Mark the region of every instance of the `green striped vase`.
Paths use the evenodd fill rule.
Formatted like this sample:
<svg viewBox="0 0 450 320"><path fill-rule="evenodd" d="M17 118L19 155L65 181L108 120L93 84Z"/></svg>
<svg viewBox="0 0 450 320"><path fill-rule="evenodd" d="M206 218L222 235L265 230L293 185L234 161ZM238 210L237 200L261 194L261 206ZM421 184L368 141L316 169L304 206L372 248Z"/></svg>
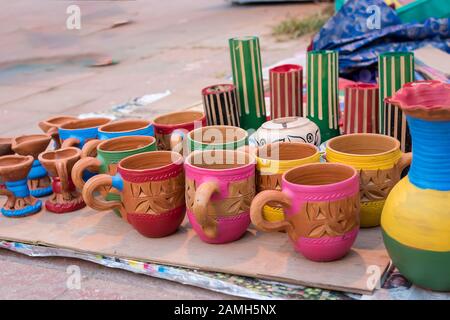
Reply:
<svg viewBox="0 0 450 320"><path fill-rule="evenodd" d="M230 52L233 77L233 81L236 88L239 107L240 125L244 130L252 129L257 130L266 120L265 104L262 74L260 49L258 37L242 37L240 38L233 38L229 39Z"/></svg>
<svg viewBox="0 0 450 320"><path fill-rule="evenodd" d="M338 87L339 71L338 52L334 51L308 51L307 71L308 99L306 116L315 123L319 128L321 133L322 141L326 141L340 134L339 129L339 104Z"/></svg>
<svg viewBox="0 0 450 320"><path fill-rule="evenodd" d="M406 83L414 81L414 54L411 52L387 52L379 55L378 63L379 73L378 84L379 82L379 133L386 134L394 137L402 142L402 150L404 151L407 144L406 140L410 140L405 136L409 135L406 125L406 119L400 109L384 102L385 97L390 97Z"/></svg>

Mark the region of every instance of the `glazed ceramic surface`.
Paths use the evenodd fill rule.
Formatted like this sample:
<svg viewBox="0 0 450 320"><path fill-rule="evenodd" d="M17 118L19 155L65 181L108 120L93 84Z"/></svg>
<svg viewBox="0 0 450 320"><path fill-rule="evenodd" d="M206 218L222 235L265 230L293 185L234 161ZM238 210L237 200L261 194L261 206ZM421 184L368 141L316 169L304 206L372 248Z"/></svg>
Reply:
<svg viewBox="0 0 450 320"><path fill-rule="evenodd" d="M51 136L46 134L35 134L33 135L24 135L14 138L12 142L12 147L15 152L20 155L31 155L34 159L33 164L28 176L28 183L31 195L35 197L41 197L46 196L52 193L51 181L45 169L38 160L38 155L46 150L51 140Z"/></svg>
<svg viewBox="0 0 450 320"><path fill-rule="evenodd" d="M271 119L297 116L301 118L304 114L303 109L303 69L300 65L286 64L269 69L269 74L271 95L270 114Z"/></svg>
<svg viewBox="0 0 450 320"><path fill-rule="evenodd" d="M282 178L283 173L293 168L304 164L318 162L320 161L320 156L318 148L310 144L295 142L280 142L262 146L257 149L257 181L257 191L260 192L266 190L281 190ZM269 221L279 221L284 220L283 206L275 205L266 205L264 208L264 218Z"/></svg>
<svg viewBox="0 0 450 320"><path fill-rule="evenodd" d="M255 194L255 161L254 157L244 152L228 150L217 150L213 151L197 151L188 156L185 163L186 181L186 204L189 221L201 240L215 244L231 242L241 238L246 231L250 223L249 211L251 202Z"/></svg>
<svg viewBox="0 0 450 320"><path fill-rule="evenodd" d="M204 126L206 127L199 128L189 132L187 140L188 146L190 151L199 150L233 150L245 146L248 142L248 134L244 129L230 126Z"/></svg>
<svg viewBox="0 0 450 320"><path fill-rule="evenodd" d="M53 180L52 185L53 194L50 198L46 200L45 205L46 209L55 213L62 213L71 212L86 207L80 193L76 189L71 178L71 173L74 165L80 158L82 152L78 148L72 147L65 148L53 151L47 151L39 155L39 160L46 169Z"/></svg>
<svg viewBox="0 0 450 320"><path fill-rule="evenodd" d="M326 158L328 162L337 163L343 163L352 166L358 170L360 181L360 190L361 204L360 219L362 227L372 227L380 225L380 219L385 201L392 189L400 180L402 171L411 163L411 153L404 154L400 150L400 144L398 140L388 136L376 134L351 134L333 138L327 142L326 153Z"/></svg>
<svg viewBox="0 0 450 320"><path fill-rule="evenodd" d="M319 146L321 142L321 137L319 127L307 118L295 117L287 117L273 120L264 123L256 132L253 136L253 140L256 144L256 146L263 146L263 145L275 142L301 142L308 143Z"/></svg>
<svg viewBox="0 0 450 320"><path fill-rule="evenodd" d="M39 122L39 126L43 132L48 134L51 135L54 141L54 148L58 150L61 146L61 145L58 128L62 125L68 122L79 119L77 118L78 117L61 115L62 116L56 116L49 118L46 120Z"/></svg>
<svg viewBox="0 0 450 320"><path fill-rule="evenodd" d="M282 191L272 190L263 191L256 196L251 205L251 220L256 227L263 231L286 231L295 249L308 259L315 261L330 261L339 259L345 256L352 246L357 236L359 228L359 182L358 175L355 169L349 166L341 164L314 163L302 165L292 169L283 174L282 183ZM265 220L263 214L263 207L270 202L276 202L282 204L285 212L285 220L273 222Z"/></svg>
<svg viewBox="0 0 450 320"><path fill-rule="evenodd" d="M113 175L117 174L117 166L119 161L127 157L132 155L156 150L156 141L154 137L148 136L127 136L110 139L105 141L92 140L85 144L82 151L81 158L74 166L72 173L72 179L76 187L81 191L85 184L83 177L83 172L87 169L99 173ZM118 191L114 189L101 190L103 195L106 196L106 200L120 200L120 196ZM88 155L93 154L93 149L96 149L97 157L91 157ZM115 209L117 213L121 215L119 209Z"/></svg>
<svg viewBox="0 0 450 320"><path fill-rule="evenodd" d="M98 138L101 140L105 140L118 137L127 136L154 136L154 129L153 125L150 121L146 120L138 119L127 119L125 120L115 121L104 125L98 128Z"/></svg>
<svg viewBox="0 0 450 320"><path fill-rule="evenodd" d="M202 88L203 105L207 119L207 125L221 125L240 126L239 117L239 106L236 97L236 90L233 84L219 84L217 85L209 86L203 89Z"/></svg>
<svg viewBox="0 0 450 320"><path fill-rule="evenodd" d="M206 117L203 112L195 111L183 111L179 112L175 112L162 115L157 117L153 120L155 129L155 135L157 142L157 150L172 150L183 154L183 150L186 145L185 141L185 137L188 133L190 131L196 128L201 127L206 125Z"/></svg>
<svg viewBox="0 0 450 320"><path fill-rule="evenodd" d="M378 133L378 122L379 116L378 112L379 108L379 94L378 85L366 83L355 83L357 84L350 85L345 88L345 103L343 125L344 132L347 134L354 133Z"/></svg>
<svg viewBox="0 0 450 320"><path fill-rule="evenodd" d="M403 178L393 189L387 198L381 218L381 223L385 245L393 262L404 276L416 285L434 290L445 291L450 291L450 205L450 138L450 85L434 81L418 81L413 83L404 85L393 98L394 102L400 106L406 115L413 141L413 160L407 177Z"/></svg>
<svg viewBox="0 0 450 320"><path fill-rule="evenodd" d="M59 135L62 142L62 147L75 147L82 148L87 141L98 138L98 128L103 125L112 121L108 118L87 118L85 119L79 119L64 123L59 128Z"/></svg>
<svg viewBox="0 0 450 320"><path fill-rule="evenodd" d="M0 157L0 177L4 182L6 188L0 188L0 195L5 195L7 199L4 205L1 209L2 214L7 217L21 217L33 214L39 212L43 203L31 196L27 182L27 177L32 166L34 160L32 156L11 155L7 155Z"/></svg>
<svg viewBox="0 0 450 320"><path fill-rule="evenodd" d="M147 237L155 238L168 236L177 230L184 218L185 214L184 182L183 158L179 153L167 151L152 151L129 156L120 161L117 168L117 174L113 176L102 174L92 178L86 183L83 189L83 196L87 204L95 210L109 210L122 207L121 212L126 212L126 219L138 232ZM94 197L95 191L101 188L114 188L120 192L121 201L107 201Z"/></svg>

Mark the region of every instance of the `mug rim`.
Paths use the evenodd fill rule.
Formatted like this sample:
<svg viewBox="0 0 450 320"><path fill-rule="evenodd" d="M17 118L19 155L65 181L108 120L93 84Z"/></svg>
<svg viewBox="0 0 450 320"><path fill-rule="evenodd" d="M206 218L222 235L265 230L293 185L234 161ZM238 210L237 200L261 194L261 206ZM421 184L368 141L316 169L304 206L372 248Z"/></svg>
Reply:
<svg viewBox="0 0 450 320"><path fill-rule="evenodd" d="M275 66L268 71L271 73L282 74L294 72L301 72L303 71L303 67L301 65L290 63L285 63L287 64L283 64ZM285 70L288 68L290 70Z"/></svg>
<svg viewBox="0 0 450 320"><path fill-rule="evenodd" d="M119 136L121 137L117 137L105 140L100 142L97 147L97 151L99 151L103 153L111 154L124 153L141 149L148 147L156 143L156 138L152 136ZM108 150L102 149L102 148L105 144L112 143L119 140L139 140L137 139L147 140L148 138L149 142L147 144L141 147L132 149L120 150Z"/></svg>
<svg viewBox="0 0 450 320"><path fill-rule="evenodd" d="M149 120L134 118L129 118L131 119L126 119L115 121L110 122L100 126L98 129L99 132L104 133L119 133L117 132L124 133L131 133L135 131L140 130L147 128L152 125L152 122ZM104 130L109 126L113 126L119 124L119 125L125 123L134 123L132 122L138 123L142 123L142 126L136 128L125 130Z"/></svg>
<svg viewBox="0 0 450 320"><path fill-rule="evenodd" d="M400 149L400 142L396 139L392 137L381 134L371 133L354 133L342 135L332 138L326 142L326 149L331 151L336 154L347 156L362 158L381 156L387 155L391 153L395 152ZM353 136L368 137L380 137L384 139L392 141L395 145L394 147L386 151L376 153L364 154L358 154L345 152L334 149L330 144L336 141L345 139L348 137L355 137Z"/></svg>
<svg viewBox="0 0 450 320"><path fill-rule="evenodd" d="M293 161L304 160L315 157L319 153L319 149L314 145L308 143L300 142L283 142L277 141L279 142L274 142L266 144L262 146L259 146L256 150L256 154L255 156L257 160L268 161L276 161L282 163L287 163ZM294 159L283 160L264 157L259 156L260 149L261 150L265 148L268 149L270 145L271 149L275 146L279 146L281 145L285 145L303 147L312 149L316 152L308 156L304 157L298 157Z"/></svg>
<svg viewBox="0 0 450 320"><path fill-rule="evenodd" d="M196 150L192 152L186 157L184 162L185 166L192 170L198 170L203 172L216 173L222 173L226 174L237 170L241 170L256 165L256 157L250 153L238 150L230 150L216 149L214 150ZM240 154L244 156L248 156L249 162L238 166L237 167L220 169L207 168L199 167L191 163L191 159L197 154L211 153L213 152L223 152L227 153Z"/></svg>
<svg viewBox="0 0 450 320"><path fill-rule="evenodd" d="M120 160L118 164L118 170L125 172L143 174L148 173L155 172L168 169L172 166L181 165L183 164L183 156L177 152L171 151L165 151L161 150L159 151L150 151L136 154L128 156ZM176 160L158 167L139 169L132 169L128 168L123 165L126 161L130 161L129 159L133 158L146 157L151 156L149 157L156 156L163 153L171 155L171 161L175 155Z"/></svg>
<svg viewBox="0 0 450 320"><path fill-rule="evenodd" d="M200 145L214 146L218 146L231 144L236 143L243 141L245 141L248 137L248 132L244 129L243 128L229 125L212 125L208 126L202 126L202 127L191 130L188 134L188 139L195 143L202 144ZM195 132L200 131L207 129L211 129L212 128L226 128L235 129L233 130L239 131L244 134L244 136L238 140L234 141L235 140L231 141L209 143L205 142L202 140L194 140L193 136Z"/></svg>
<svg viewBox="0 0 450 320"><path fill-rule="evenodd" d="M153 124L155 127L162 128L170 129L173 128L178 128L183 127L187 125L191 125L196 121L202 121L202 123L206 120L206 116L204 112L200 111L190 110L187 110L183 111L177 111L163 114L158 116L153 119ZM196 114L199 116L194 119L190 121L177 123L166 124L162 123L158 123L158 120L163 117L170 116L176 114L180 114L183 113L189 113Z"/></svg>
<svg viewBox="0 0 450 320"><path fill-rule="evenodd" d="M113 121L112 120L112 119L105 117L89 117L91 118L76 119L62 124L59 128L59 130L74 131L80 131L93 129L97 129L101 126L108 124ZM106 121L106 122L91 126L82 128L66 128L66 126L79 122L84 121L86 120L92 121L96 120L100 122L102 121Z"/></svg>
<svg viewBox="0 0 450 320"><path fill-rule="evenodd" d="M34 158L30 155L25 156L21 155L15 154L13 155L7 155L0 157L0 169L8 168L17 169L24 166L33 164ZM1 165L2 160L7 160L10 159L14 159L21 160L21 161L15 164L10 165L6 166L7 165Z"/></svg>

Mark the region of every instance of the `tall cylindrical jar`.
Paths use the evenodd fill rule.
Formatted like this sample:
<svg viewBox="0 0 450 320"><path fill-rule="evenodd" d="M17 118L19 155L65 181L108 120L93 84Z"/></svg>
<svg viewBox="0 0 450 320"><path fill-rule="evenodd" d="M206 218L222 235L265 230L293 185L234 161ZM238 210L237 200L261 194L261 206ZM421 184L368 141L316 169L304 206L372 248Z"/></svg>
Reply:
<svg viewBox="0 0 450 320"><path fill-rule="evenodd" d="M203 106L207 119L207 123L209 126L214 125L226 125L240 127L239 116L239 108L236 97L236 90L233 84L219 84L206 87L202 91Z"/></svg>

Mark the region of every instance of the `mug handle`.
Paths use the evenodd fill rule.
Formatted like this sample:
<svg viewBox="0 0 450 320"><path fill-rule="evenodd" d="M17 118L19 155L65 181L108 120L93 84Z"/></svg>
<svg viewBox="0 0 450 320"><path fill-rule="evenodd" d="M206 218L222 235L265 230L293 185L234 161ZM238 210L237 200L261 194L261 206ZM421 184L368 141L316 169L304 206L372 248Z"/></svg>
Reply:
<svg viewBox="0 0 450 320"><path fill-rule="evenodd" d="M59 161L55 164L58 177L59 177L62 188L62 192L70 192L70 188L69 175L67 169L67 163L64 161Z"/></svg>
<svg viewBox="0 0 450 320"><path fill-rule="evenodd" d="M122 206L120 201L107 201L94 196L96 190L101 187L113 187L120 191L124 190L123 189L123 180L119 174L112 176L104 174L100 174L89 179L84 186L82 193L83 198L86 204L90 207L96 210L100 211L109 210Z"/></svg>
<svg viewBox="0 0 450 320"><path fill-rule="evenodd" d="M409 153L402 153L400 160L397 162L397 166L399 167L401 173L407 166L408 166L411 164L412 158L412 152L407 152Z"/></svg>
<svg viewBox="0 0 450 320"><path fill-rule="evenodd" d="M97 152L96 152L98 144L101 144L99 143L103 141L98 139L94 139L86 142L82 149L81 156L81 158L90 157L95 157L97 156Z"/></svg>
<svg viewBox="0 0 450 320"><path fill-rule="evenodd" d="M202 228L206 236L210 238L215 238L217 235L217 223L214 217L207 215L207 207L211 197L214 193L220 191L218 183L214 181L207 181L209 182L202 183L197 189L195 193L194 200L194 204L192 209L197 222Z"/></svg>
<svg viewBox="0 0 450 320"><path fill-rule="evenodd" d="M183 130L178 129L178 130L173 131L170 136L170 150L175 152L182 153L183 149L183 142L185 138L186 132Z"/></svg>
<svg viewBox="0 0 450 320"><path fill-rule="evenodd" d="M84 170L88 169L93 172L98 172L101 165L101 161L96 158L90 157L84 157L75 163L71 174L72 180L76 187L80 190L82 190L85 184L85 182L83 178L83 174Z"/></svg>
<svg viewBox="0 0 450 320"><path fill-rule="evenodd" d="M80 142L80 140L76 138L68 138L63 141L61 148L72 147L73 145L73 147L77 146Z"/></svg>
<svg viewBox="0 0 450 320"><path fill-rule="evenodd" d="M276 202L281 204L285 208L289 208L291 205L291 201L290 197L281 191L275 190L267 190L263 191L256 195L251 204L250 213L252 223L256 226L259 230L268 232L281 231L285 231L289 234L291 234L293 230L293 227L291 223L285 220L281 221L277 221L271 222L264 219L263 213L263 209L265 205L269 202Z"/></svg>

